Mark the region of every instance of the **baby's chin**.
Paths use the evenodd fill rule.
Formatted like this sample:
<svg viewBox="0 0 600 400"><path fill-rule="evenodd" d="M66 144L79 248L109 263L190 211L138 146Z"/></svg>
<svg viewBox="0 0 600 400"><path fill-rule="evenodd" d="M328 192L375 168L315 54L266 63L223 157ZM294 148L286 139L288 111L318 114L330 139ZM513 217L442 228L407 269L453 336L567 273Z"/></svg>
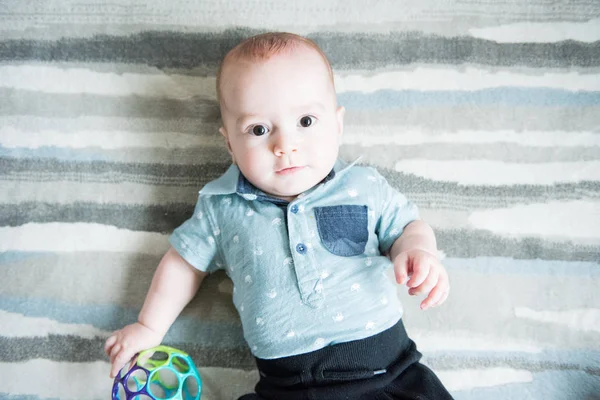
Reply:
<svg viewBox="0 0 600 400"><path fill-rule="evenodd" d="M316 182L311 185L300 185L294 188L278 189L273 189L268 193L275 197L290 201L294 199L313 187L320 182Z"/></svg>

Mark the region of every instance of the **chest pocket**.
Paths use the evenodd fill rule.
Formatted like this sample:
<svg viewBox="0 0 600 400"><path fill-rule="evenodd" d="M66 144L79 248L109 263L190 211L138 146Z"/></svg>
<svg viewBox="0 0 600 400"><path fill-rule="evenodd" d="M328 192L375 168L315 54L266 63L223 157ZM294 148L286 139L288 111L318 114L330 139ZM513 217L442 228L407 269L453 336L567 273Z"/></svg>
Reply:
<svg viewBox="0 0 600 400"><path fill-rule="evenodd" d="M343 256L355 256L363 253L368 239L368 207L365 205L337 205L339 206L317 207L314 209L317 226L321 241L324 247L330 252L336 255Z"/></svg>

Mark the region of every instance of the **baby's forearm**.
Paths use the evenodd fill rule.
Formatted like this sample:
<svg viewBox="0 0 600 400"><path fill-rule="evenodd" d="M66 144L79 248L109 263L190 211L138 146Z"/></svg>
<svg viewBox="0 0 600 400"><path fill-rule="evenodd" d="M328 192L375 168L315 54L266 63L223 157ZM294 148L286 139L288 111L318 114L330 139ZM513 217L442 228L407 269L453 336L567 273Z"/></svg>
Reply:
<svg viewBox="0 0 600 400"><path fill-rule="evenodd" d="M172 247L162 259L154 275L152 283L138 318L138 322L164 336L179 314L194 296L207 273L196 270L183 259Z"/></svg>
<svg viewBox="0 0 600 400"><path fill-rule="evenodd" d="M406 226L402 234L393 244L389 252L390 259L394 260L397 255L404 251L412 249L421 249L437 256L437 245L435 236L433 230L428 224L421 220L416 220Z"/></svg>

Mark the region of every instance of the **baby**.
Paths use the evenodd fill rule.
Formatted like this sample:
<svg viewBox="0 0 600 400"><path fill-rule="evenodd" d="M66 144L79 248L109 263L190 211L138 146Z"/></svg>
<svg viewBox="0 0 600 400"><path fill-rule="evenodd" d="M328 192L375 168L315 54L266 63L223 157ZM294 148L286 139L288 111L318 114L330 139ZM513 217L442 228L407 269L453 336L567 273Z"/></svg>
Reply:
<svg viewBox="0 0 600 400"><path fill-rule="evenodd" d="M224 136L233 162L224 175L202 187L193 216L174 231L170 239L171 246L159 264L137 322L117 331L106 341L105 350L112 360L111 377L137 352L158 345L182 309L192 299L206 275L218 269L225 269L234 284L233 300L241 319L245 338L256 360L260 378L254 392L239 399L452 399L433 372L419 362L420 354L406 333L401 320L402 312L395 286L385 274L393 264L397 284L409 286L409 295L426 295L420 306L423 310L443 303L449 294L448 274L438 259L435 237L431 228L418 218L417 207L392 188L375 169L347 164L337 158L343 130L344 108L337 105L332 70L326 57L314 42L290 33L268 33L245 40L225 56L216 79L223 125L219 132Z"/></svg>

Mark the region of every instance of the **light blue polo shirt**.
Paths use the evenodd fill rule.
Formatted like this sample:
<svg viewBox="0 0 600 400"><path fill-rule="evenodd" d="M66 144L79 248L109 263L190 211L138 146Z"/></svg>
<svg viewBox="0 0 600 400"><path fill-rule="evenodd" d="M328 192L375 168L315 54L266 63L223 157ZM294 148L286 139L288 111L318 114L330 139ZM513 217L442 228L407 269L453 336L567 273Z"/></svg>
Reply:
<svg viewBox="0 0 600 400"><path fill-rule="evenodd" d="M419 217L416 206L389 185L374 168L350 165L338 159L332 171L323 181L290 202L270 197L246 180L234 164L223 175L206 185L200 192L193 216L176 229L170 237L171 244L186 261L199 270L210 272L223 268L234 283L233 302L240 315L245 338L253 354L258 358L269 359L306 353L330 345L369 337L393 326L402 317L402 308L396 294L396 283L391 281L386 273L392 264L384 254L402 233L405 226Z"/></svg>

